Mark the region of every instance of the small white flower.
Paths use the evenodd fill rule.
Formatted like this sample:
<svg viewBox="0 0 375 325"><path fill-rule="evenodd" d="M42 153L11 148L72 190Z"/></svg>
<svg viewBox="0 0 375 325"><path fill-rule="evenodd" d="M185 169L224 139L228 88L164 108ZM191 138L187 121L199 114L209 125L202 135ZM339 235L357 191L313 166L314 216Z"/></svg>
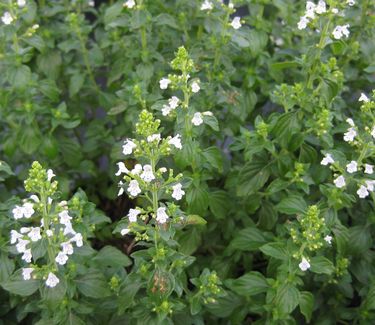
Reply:
<svg viewBox="0 0 375 325"><path fill-rule="evenodd" d="M351 161L350 163L346 165L347 172L349 173L353 173L357 171L358 169L358 165L356 161Z"/></svg>
<svg viewBox="0 0 375 325"><path fill-rule="evenodd" d="M344 141L349 142L353 142L354 139L357 134L356 130L352 127L348 129L346 133L344 133L344 138L343 136Z"/></svg>
<svg viewBox="0 0 375 325"><path fill-rule="evenodd" d="M307 1L306 4L306 11L314 11L316 6L315 3L314 3L311 1Z"/></svg>
<svg viewBox="0 0 375 325"><path fill-rule="evenodd" d="M228 3L228 8L233 9L234 8L234 4L231 2ZM222 2L224 2L223 0Z"/></svg>
<svg viewBox="0 0 375 325"><path fill-rule="evenodd" d="M152 170L152 166L147 164L143 166L143 171L141 175L140 174L141 179L142 179L146 182L150 182L155 179L155 177Z"/></svg>
<svg viewBox="0 0 375 325"><path fill-rule="evenodd" d="M303 271L305 271L309 269L310 268L310 264L307 259L303 257L301 262L299 264L299 268Z"/></svg>
<svg viewBox="0 0 375 325"><path fill-rule="evenodd" d="M17 243L16 248L19 253L24 253L26 251L26 247L30 242L29 240L25 240L21 238L19 238Z"/></svg>
<svg viewBox="0 0 375 325"><path fill-rule="evenodd" d="M123 173L125 174L129 173L129 170L128 170L123 162L119 162L117 163L118 169L118 170L115 175L115 176L119 176Z"/></svg>
<svg viewBox="0 0 375 325"><path fill-rule="evenodd" d="M140 164L136 164L132 170L131 171L132 174L135 175L139 175L142 171L142 165Z"/></svg>
<svg viewBox="0 0 375 325"><path fill-rule="evenodd" d="M141 194L141 188L140 190L139 183L138 184L137 180L131 180L129 183L128 189L127 190L130 194L131 196L136 197L140 192Z"/></svg>
<svg viewBox="0 0 375 325"><path fill-rule="evenodd" d="M130 229L126 228L125 228L120 231L120 232L122 236L123 236L129 233L130 231Z"/></svg>
<svg viewBox="0 0 375 325"><path fill-rule="evenodd" d="M68 259L68 257L65 253L61 252L59 252L55 259L56 262L61 265L65 265Z"/></svg>
<svg viewBox="0 0 375 325"><path fill-rule="evenodd" d="M20 233L23 234L30 232L31 228L29 227L21 227L20 229Z"/></svg>
<svg viewBox="0 0 375 325"><path fill-rule="evenodd" d="M22 238L23 236L15 230L11 230L11 237L10 242L11 244L15 244L18 240Z"/></svg>
<svg viewBox="0 0 375 325"><path fill-rule="evenodd" d="M358 100L360 102L364 102L366 103L370 101L370 99L365 95L367 94L361 93L361 95Z"/></svg>
<svg viewBox="0 0 375 325"><path fill-rule="evenodd" d="M164 104L162 108L162 115L164 116L168 116L172 110L172 108L168 105Z"/></svg>
<svg viewBox="0 0 375 325"><path fill-rule="evenodd" d="M242 26L240 19L240 17L234 17L231 23L231 26L235 29L237 30L238 29Z"/></svg>
<svg viewBox="0 0 375 325"><path fill-rule="evenodd" d="M23 218L23 207L21 207L17 205L13 208L13 210L12 211L14 219L19 219Z"/></svg>
<svg viewBox="0 0 375 325"><path fill-rule="evenodd" d="M121 181L118 183L119 189L117 196L121 196L124 192L124 188L122 187L124 183Z"/></svg>
<svg viewBox="0 0 375 325"><path fill-rule="evenodd" d="M40 201L38 196L36 195L31 195L30 198L32 200L36 203L39 203Z"/></svg>
<svg viewBox="0 0 375 325"><path fill-rule="evenodd" d="M64 230L63 234L65 235L72 234L70 235L75 235L76 233L73 228L70 222L66 224Z"/></svg>
<svg viewBox="0 0 375 325"><path fill-rule="evenodd" d="M51 179L55 176L56 176L53 171L52 169L48 169L47 172L47 180L50 181L51 181Z"/></svg>
<svg viewBox="0 0 375 325"><path fill-rule="evenodd" d="M210 111L206 111L202 113L202 115L207 116L213 116L213 113Z"/></svg>
<svg viewBox="0 0 375 325"><path fill-rule="evenodd" d="M24 280L30 280L31 278L31 273L35 270L32 268L22 268L22 275Z"/></svg>
<svg viewBox="0 0 375 325"><path fill-rule="evenodd" d="M164 207L159 207L157 210L157 212L156 221L161 224L162 224L166 223L169 218L169 217L166 212L166 208Z"/></svg>
<svg viewBox="0 0 375 325"><path fill-rule="evenodd" d="M200 10L212 10L213 8L213 3L211 1L205 0L202 4L200 8Z"/></svg>
<svg viewBox="0 0 375 325"><path fill-rule="evenodd" d="M72 237L70 241L74 241L75 242L77 247L82 247L83 245L83 237L81 233L76 233L73 238Z"/></svg>
<svg viewBox="0 0 375 325"><path fill-rule="evenodd" d="M128 8L131 9L136 5L135 1L133 0L127 0L124 4L123 6Z"/></svg>
<svg viewBox="0 0 375 325"><path fill-rule="evenodd" d="M153 134L147 137L147 142L151 143L152 142L156 141L158 144L161 139L161 135L159 134Z"/></svg>
<svg viewBox="0 0 375 325"><path fill-rule="evenodd" d="M174 146L178 149L182 149L181 139L181 135L179 134L178 134L172 138L168 141L169 144Z"/></svg>
<svg viewBox="0 0 375 325"><path fill-rule="evenodd" d="M136 209L130 209L128 214L129 222L135 222L137 221L137 217L141 212L140 210Z"/></svg>
<svg viewBox="0 0 375 325"><path fill-rule="evenodd" d="M31 249L26 249L23 254L21 258L23 260L28 263L31 263L32 256Z"/></svg>
<svg viewBox="0 0 375 325"><path fill-rule="evenodd" d="M194 81L191 85L192 92L195 93L199 92L200 91L200 87L198 82L196 81Z"/></svg>
<svg viewBox="0 0 375 325"><path fill-rule="evenodd" d="M25 6L26 4L26 0L17 0L17 5L21 8Z"/></svg>
<svg viewBox="0 0 375 325"><path fill-rule="evenodd" d="M193 117L192 120L191 120L194 125L197 126L201 125L203 123L202 114L200 112L196 112Z"/></svg>
<svg viewBox="0 0 375 325"><path fill-rule="evenodd" d="M128 139L124 141L124 145L122 146L123 150L123 154L126 155L130 155L133 151L134 148L136 148L136 144L132 141L129 139Z"/></svg>
<svg viewBox="0 0 375 325"><path fill-rule="evenodd" d="M28 202L26 202L25 204L24 202L23 209L23 213L24 217L28 219L29 218L34 214L33 204Z"/></svg>
<svg viewBox="0 0 375 325"><path fill-rule="evenodd" d="M350 6L354 6L356 2L354 1L356 0L347 0L346 3Z"/></svg>
<svg viewBox="0 0 375 325"><path fill-rule="evenodd" d="M42 239L42 237L40 233L40 228L38 227L33 227L29 233L28 232L28 236L31 240L31 241L35 242L41 239Z"/></svg>
<svg viewBox="0 0 375 325"><path fill-rule="evenodd" d="M70 220L73 218L69 215L68 210L63 210L65 211L60 212L58 215L60 219L60 224L66 225L70 224Z"/></svg>
<svg viewBox="0 0 375 325"><path fill-rule="evenodd" d="M374 169L373 171L374 166L369 164L365 164L365 169L364 173L369 174L373 174L373 173Z"/></svg>
<svg viewBox="0 0 375 325"><path fill-rule="evenodd" d="M339 26L341 25L336 26L332 33L335 39L341 39L343 36L348 37L350 33L349 28L350 27L349 24L346 24L346 25Z"/></svg>
<svg viewBox="0 0 375 325"><path fill-rule="evenodd" d="M329 244L331 244L332 240L332 236L328 235L327 234L324 238L325 241Z"/></svg>
<svg viewBox="0 0 375 325"><path fill-rule="evenodd" d="M171 109L176 109L178 106L180 101L178 97L174 96L172 96L168 101L168 103Z"/></svg>
<svg viewBox="0 0 375 325"><path fill-rule="evenodd" d="M93 0L89 0L88 4L90 7L94 7L95 5L95 1Z"/></svg>
<svg viewBox="0 0 375 325"><path fill-rule="evenodd" d="M49 230L46 231L47 236L50 237L53 235L53 231L49 229Z"/></svg>
<svg viewBox="0 0 375 325"><path fill-rule="evenodd" d="M162 168L159 168L159 172L162 173L163 173L167 172L167 168L164 167L160 167Z"/></svg>
<svg viewBox="0 0 375 325"><path fill-rule="evenodd" d="M364 185L361 185L359 189L358 189L356 193L357 193L360 198L364 198L368 196L369 194L368 190L367 189Z"/></svg>
<svg viewBox="0 0 375 325"><path fill-rule="evenodd" d="M11 14L7 11L6 11L1 18L2 22L6 25L8 25L12 23L14 19Z"/></svg>
<svg viewBox="0 0 375 325"><path fill-rule="evenodd" d="M173 186L172 187L173 190L172 197L177 200L181 200L183 196L185 193L186 192L182 190L182 185L179 183Z"/></svg>
<svg viewBox="0 0 375 325"><path fill-rule="evenodd" d="M332 13L337 14L338 14L339 10L337 8L333 8L331 9Z"/></svg>
<svg viewBox="0 0 375 325"><path fill-rule="evenodd" d="M346 184L344 176L343 177L342 175L338 177L333 181L335 185L337 188L341 188L345 186Z"/></svg>
<svg viewBox="0 0 375 325"><path fill-rule="evenodd" d="M325 1L320 0L317 5L315 9L315 11L317 14L321 14L326 12L326 5Z"/></svg>
<svg viewBox="0 0 375 325"><path fill-rule="evenodd" d="M331 154L329 153L325 154L325 155L321 162L322 163L320 164L325 166L329 164L333 164L335 162Z"/></svg>
<svg viewBox="0 0 375 325"><path fill-rule="evenodd" d="M62 207L66 207L68 204L66 200L61 201L59 204L58 202L58 206Z"/></svg>
<svg viewBox="0 0 375 325"><path fill-rule="evenodd" d="M160 89L167 89L169 84L171 83L171 80L167 78L163 78L159 81Z"/></svg>
<svg viewBox="0 0 375 325"><path fill-rule="evenodd" d="M374 126L371 132L372 137L375 139L375 126Z"/></svg>
<svg viewBox="0 0 375 325"><path fill-rule="evenodd" d="M365 181L367 189L367 190L372 192L374 191L375 181L375 180L367 180Z"/></svg>
<svg viewBox="0 0 375 325"><path fill-rule="evenodd" d="M301 16L299 21L297 25L298 29L301 30L305 29L306 28L308 23L309 23L309 19L305 16Z"/></svg>
<svg viewBox="0 0 375 325"><path fill-rule="evenodd" d="M352 120L354 119L348 118L347 117L346 122L352 127L356 126L355 125L354 121Z"/></svg>
<svg viewBox="0 0 375 325"><path fill-rule="evenodd" d="M73 246L70 241L66 242L61 243L62 251L63 254L68 255L72 255L74 251Z"/></svg>
<svg viewBox="0 0 375 325"><path fill-rule="evenodd" d="M54 287L60 282L58 278L57 279L56 275L51 272L50 272L46 281L46 285L49 287L53 288Z"/></svg>

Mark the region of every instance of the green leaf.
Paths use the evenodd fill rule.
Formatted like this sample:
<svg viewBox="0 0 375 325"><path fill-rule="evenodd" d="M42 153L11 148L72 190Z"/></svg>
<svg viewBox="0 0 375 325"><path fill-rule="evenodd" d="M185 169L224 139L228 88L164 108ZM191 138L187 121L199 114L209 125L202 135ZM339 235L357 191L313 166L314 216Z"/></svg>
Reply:
<svg viewBox="0 0 375 325"><path fill-rule="evenodd" d="M15 265L14 261L9 258L8 257L6 253L0 252L0 283L1 283L7 280L13 271L14 271Z"/></svg>
<svg viewBox="0 0 375 325"><path fill-rule="evenodd" d="M78 290L84 295L88 297L100 299L109 296L111 293L108 285L102 273L98 270L91 270L91 271L75 280Z"/></svg>
<svg viewBox="0 0 375 325"><path fill-rule="evenodd" d="M69 84L69 96L72 97L78 93L81 89L83 85L85 80L85 75L81 72L79 72L71 76Z"/></svg>
<svg viewBox="0 0 375 325"><path fill-rule="evenodd" d="M212 146L213 147L206 148L202 153L206 160L212 167L217 169L220 172L222 172L223 164L222 155L220 150L216 147Z"/></svg>
<svg viewBox="0 0 375 325"><path fill-rule="evenodd" d="M40 280L36 280L32 279L28 280L24 280L22 276L22 269L19 269L3 283L1 284L3 288L11 293L16 294L22 296L29 296L31 295L38 290L40 282Z"/></svg>
<svg viewBox="0 0 375 325"><path fill-rule="evenodd" d="M127 107L125 103L120 103L122 104L119 104L113 107L109 110L107 114L110 115L117 115L125 111Z"/></svg>
<svg viewBox="0 0 375 325"><path fill-rule="evenodd" d="M123 267L124 267L128 266L132 264L132 262L129 257L124 254L119 250L116 248L112 246L104 246L94 258L93 261L97 262L99 266Z"/></svg>
<svg viewBox="0 0 375 325"><path fill-rule="evenodd" d="M20 130L19 137L20 135L19 144L20 148L27 154L29 154L29 155L33 153L40 147L41 143L41 139L37 129L33 127L29 126Z"/></svg>
<svg viewBox="0 0 375 325"><path fill-rule="evenodd" d="M191 225L203 225L207 224L207 221L203 218L198 215L188 215L186 218L185 223Z"/></svg>
<svg viewBox="0 0 375 325"><path fill-rule="evenodd" d="M305 316L306 322L309 323L311 319L312 314L314 305L314 297L312 293L306 291L302 291L301 293L300 291L300 297L299 304L301 313Z"/></svg>
<svg viewBox="0 0 375 325"><path fill-rule="evenodd" d="M198 184L197 184L193 186L192 186L188 192L186 198L189 205L190 211L191 213L200 215L204 215L206 210L208 206L208 193L206 189L202 185Z"/></svg>
<svg viewBox="0 0 375 325"><path fill-rule="evenodd" d="M283 199L276 207L279 212L284 213L290 215L297 214L301 214L305 212L307 208L307 205L305 201L301 196L297 195L290 195L290 196Z"/></svg>
<svg viewBox="0 0 375 325"><path fill-rule="evenodd" d="M230 208L230 200L227 193L224 191L217 190L219 191L210 192L209 195L209 208L213 214L213 215L219 219L224 219L227 215L228 212Z"/></svg>
<svg viewBox="0 0 375 325"><path fill-rule="evenodd" d="M299 292L296 287L289 283L284 283L278 288L277 293L275 298L275 302L278 309L281 313L285 315L289 315L296 308L299 303L300 298L299 296Z"/></svg>
<svg viewBox="0 0 375 325"><path fill-rule="evenodd" d="M31 71L29 67L25 65L19 65L21 66L13 67L8 69L8 79L11 84L16 88L22 88L28 85L31 79Z"/></svg>
<svg viewBox="0 0 375 325"><path fill-rule="evenodd" d="M229 246L229 250L234 250L251 251L256 250L260 247L266 243L266 239L264 237L262 232L256 228L252 227L251 227L240 230L237 235L236 234L234 239L230 242Z"/></svg>
<svg viewBox="0 0 375 325"><path fill-rule="evenodd" d="M251 296L266 292L269 287L265 277L261 273L257 272L249 272L237 279L233 280L228 280L228 287L236 293L243 296Z"/></svg>
<svg viewBox="0 0 375 325"><path fill-rule="evenodd" d="M310 263L311 267L310 266L310 271L318 274L325 274L329 275L333 273L335 268L331 261L326 258L327 257L321 256L316 256L310 259Z"/></svg>
<svg viewBox="0 0 375 325"><path fill-rule="evenodd" d="M210 126L213 130L218 132L220 129L219 130L219 125L218 121L216 117L212 115L203 115L203 121L206 125Z"/></svg>
<svg viewBox="0 0 375 325"><path fill-rule="evenodd" d="M260 247L260 249L265 255L270 256L277 259L284 260L288 260L288 255L287 250L284 243L278 242L273 242L264 245Z"/></svg>

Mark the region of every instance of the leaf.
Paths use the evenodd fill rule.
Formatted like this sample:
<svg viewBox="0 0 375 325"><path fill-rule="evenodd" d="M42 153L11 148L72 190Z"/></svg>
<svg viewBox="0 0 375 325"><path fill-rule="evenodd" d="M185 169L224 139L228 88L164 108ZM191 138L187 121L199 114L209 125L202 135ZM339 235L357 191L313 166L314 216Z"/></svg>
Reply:
<svg viewBox="0 0 375 325"><path fill-rule="evenodd" d="M266 241L264 237L262 232L256 228L252 227L251 227L240 230L237 235L236 234L234 239L230 242L229 246L229 250L235 250L250 251L257 250L258 248L266 243Z"/></svg>
<svg viewBox="0 0 375 325"><path fill-rule="evenodd" d="M29 155L33 153L39 148L41 143L41 139L38 132L36 131L39 130L35 128L30 126L28 126L20 130L20 134L19 145L22 151L23 150L26 154L30 154Z"/></svg>
<svg viewBox="0 0 375 325"><path fill-rule="evenodd" d="M228 287L236 293L243 296L251 296L266 292L269 287L265 277L261 273L257 272L249 272L237 279L228 281Z"/></svg>
<svg viewBox="0 0 375 325"><path fill-rule="evenodd" d="M111 293L103 275L99 270L91 270L86 274L82 276L77 278L75 281L77 285L78 290L84 295L88 297L100 299L109 296Z"/></svg>
<svg viewBox="0 0 375 325"><path fill-rule="evenodd" d="M112 246L104 246L99 252L93 259L93 261L97 262L100 266L123 267L124 267L128 266L132 264L132 262L129 257L124 254L119 250L116 248Z"/></svg>
<svg viewBox="0 0 375 325"><path fill-rule="evenodd" d="M120 103L122 104L119 104L113 107L109 110L107 114L110 115L117 115L121 113L126 110L127 107L125 103Z"/></svg>
<svg viewBox="0 0 375 325"><path fill-rule="evenodd" d="M212 115L203 115L203 121L206 125L210 126L213 130L218 132L220 129L219 130L219 125L218 121L216 117Z"/></svg>
<svg viewBox="0 0 375 325"><path fill-rule="evenodd" d="M300 298L299 297L299 292L295 286L289 283L284 283L286 284L283 284L278 288L277 293L275 299L276 305L280 312L285 315L289 315L296 308L299 303Z"/></svg>
<svg viewBox="0 0 375 325"><path fill-rule="evenodd" d="M85 80L85 76L82 72L78 72L71 76L69 84L69 96L72 97L78 93L81 89L83 85Z"/></svg>
<svg viewBox="0 0 375 325"><path fill-rule="evenodd" d="M228 195L229 194L224 191L222 191L218 190L218 191L211 192L207 195L209 195L209 208L215 217L219 219L224 219L226 216L230 208L230 201Z"/></svg>
<svg viewBox="0 0 375 325"><path fill-rule="evenodd" d="M314 297L312 293L306 291L302 291L301 293L300 291L300 297L299 304L301 313L305 316L306 322L309 323L311 319L312 314L314 305Z"/></svg>
<svg viewBox="0 0 375 325"><path fill-rule="evenodd" d="M212 167L217 169L220 172L222 172L223 164L222 155L220 150L216 147L212 146L213 147L206 148L202 153L206 160Z"/></svg>
<svg viewBox="0 0 375 325"><path fill-rule="evenodd" d="M207 224L207 221L203 218L198 215L188 215L186 218L185 223L189 225L203 225Z"/></svg>
<svg viewBox="0 0 375 325"><path fill-rule="evenodd" d="M29 67L25 65L19 65L21 66L13 67L8 69L8 79L11 84L16 88L22 88L28 85L31 79L31 71Z"/></svg>
<svg viewBox="0 0 375 325"><path fill-rule="evenodd" d="M307 207L307 205L305 201L301 196L297 195L291 195L288 197L283 199L276 207L279 212L284 213L289 215L298 214L302 214L306 211Z"/></svg>
<svg viewBox="0 0 375 325"><path fill-rule="evenodd" d="M204 215L206 210L208 206L208 193L206 189L202 185L198 184L193 186L192 186L188 192L186 198L189 205L190 211L191 213L200 215Z"/></svg>
<svg viewBox="0 0 375 325"><path fill-rule="evenodd" d="M40 280L36 280L32 279L28 280L24 280L22 276L22 269L18 269L13 275L8 278L8 280L1 284L3 288L11 293L16 294L22 296L29 296L31 295L38 290L40 282Z"/></svg>
<svg viewBox="0 0 375 325"><path fill-rule="evenodd" d="M333 273L334 269L335 269L334 266L330 260L323 256L316 256L310 259L310 263L311 267L310 266L310 271L318 274L325 274L329 275Z"/></svg>
<svg viewBox="0 0 375 325"><path fill-rule="evenodd" d="M0 283L1 283L7 280L13 271L14 271L15 265L14 261L8 258L7 254L0 252Z"/></svg>
<svg viewBox="0 0 375 325"><path fill-rule="evenodd" d="M277 242L273 242L264 245L260 247L260 249L265 255L270 256L277 259L284 260L288 260L288 256L286 248L284 243Z"/></svg>

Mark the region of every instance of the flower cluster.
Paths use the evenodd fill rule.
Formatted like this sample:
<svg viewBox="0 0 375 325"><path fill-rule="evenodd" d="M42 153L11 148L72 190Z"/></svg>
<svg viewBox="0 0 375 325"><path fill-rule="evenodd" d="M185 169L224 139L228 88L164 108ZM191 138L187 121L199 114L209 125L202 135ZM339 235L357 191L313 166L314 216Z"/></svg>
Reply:
<svg viewBox="0 0 375 325"><path fill-rule="evenodd" d="M59 266L65 265L74 251L74 245L80 248L83 244L83 238L81 234L75 231L71 222L72 218L69 214L66 201L56 202L55 199L58 182L51 179L55 176L51 169L46 170L37 162L33 162L28 178L25 182L25 187L28 192L34 193L26 200L22 206L17 205L13 208L12 213L15 220L24 219L28 219L28 226L23 226L18 230L11 230L10 239L10 243L15 245L16 253L23 254L21 258L30 265L24 268L22 273L24 280L29 280L32 273L34 278L44 278L47 287L55 287L60 281L56 274L59 270ZM45 261L47 264L41 266L38 262L40 258L40 251L46 243L47 256ZM37 255L33 253L38 251Z"/></svg>

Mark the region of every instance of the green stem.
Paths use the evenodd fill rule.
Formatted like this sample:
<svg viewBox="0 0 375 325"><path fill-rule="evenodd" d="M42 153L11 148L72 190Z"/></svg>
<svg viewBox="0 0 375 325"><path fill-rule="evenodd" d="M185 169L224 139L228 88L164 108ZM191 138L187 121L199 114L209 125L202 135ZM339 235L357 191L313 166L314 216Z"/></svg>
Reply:
<svg viewBox="0 0 375 325"><path fill-rule="evenodd" d="M141 36L142 53L142 57L143 61L147 61L148 57L147 39L147 35L145 26L142 26L140 30Z"/></svg>
<svg viewBox="0 0 375 325"><path fill-rule="evenodd" d="M154 183L152 190L152 200L153 212L156 218L158 207L158 191L155 184ZM154 240L155 248L157 251L158 247L159 229L159 227L156 222L154 230ZM152 152L153 155L151 159L152 172L155 176L156 162L156 161L154 157L154 152Z"/></svg>

